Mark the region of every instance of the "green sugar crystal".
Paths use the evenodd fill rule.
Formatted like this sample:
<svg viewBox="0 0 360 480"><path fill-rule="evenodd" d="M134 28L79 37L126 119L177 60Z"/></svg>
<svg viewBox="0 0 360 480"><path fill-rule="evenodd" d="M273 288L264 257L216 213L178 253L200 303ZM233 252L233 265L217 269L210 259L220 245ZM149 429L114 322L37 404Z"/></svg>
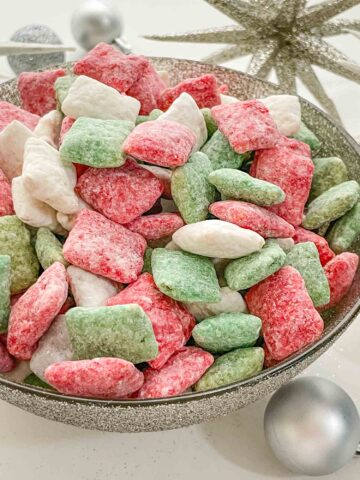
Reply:
<svg viewBox="0 0 360 480"><path fill-rule="evenodd" d="M304 228L312 230L318 228L325 223L338 219L348 211L358 202L360 194L360 185L355 181L347 181L333 187L328 190L315 199L309 204L307 213L302 224Z"/></svg>
<svg viewBox="0 0 360 480"><path fill-rule="evenodd" d="M33 247L31 243L31 236L29 231L21 221L15 216L6 216L0 217L0 255L9 255L11 258L11 294L19 293L25 290L34 283L35 283L39 275L39 264Z"/></svg>
<svg viewBox="0 0 360 480"><path fill-rule="evenodd" d="M217 358L211 367L206 372L203 376L194 386L194 391L204 391L226 385L243 380L255 375L261 371L263 367L264 357L264 350L259 347L251 347L247 348L240 348L224 354Z"/></svg>
<svg viewBox="0 0 360 480"><path fill-rule="evenodd" d="M206 319L197 324L193 330L192 335L196 343L201 347L208 351L215 353L221 353L230 351L240 347L248 347L254 345L259 336L260 329L262 324L260 318L249 314L239 313L222 313L222 314L212 317Z"/></svg>
<svg viewBox="0 0 360 480"><path fill-rule="evenodd" d="M221 298L219 286L214 265L208 258L181 251L174 251L163 248L159 248L154 250L152 254L152 267L154 280L158 288L165 294L176 300L186 302L218 302Z"/></svg>
<svg viewBox="0 0 360 480"><path fill-rule="evenodd" d="M124 164L126 157L122 150L122 146L126 138L134 127L134 123L122 120L106 120L84 117L79 117L64 138L63 142L60 149L60 156L62 161L82 164L98 168L118 167Z"/></svg>
<svg viewBox="0 0 360 480"><path fill-rule="evenodd" d="M327 304L330 300L330 291L328 281L323 268L320 262L317 248L313 242L303 242L295 245L287 255L285 262L286 265L290 265L299 271L304 280L306 288L313 302L315 307Z"/></svg>
<svg viewBox="0 0 360 480"><path fill-rule="evenodd" d="M207 129L208 135L208 139L212 137L212 135L216 132L217 128L217 125L212 116L210 108L203 108L202 107L201 112L204 118Z"/></svg>
<svg viewBox="0 0 360 480"><path fill-rule="evenodd" d="M312 152L314 155L321 147L321 143L320 141L314 133L302 122L301 122L299 131L292 137L304 143L305 143L309 145Z"/></svg>
<svg viewBox="0 0 360 480"><path fill-rule="evenodd" d="M311 188L309 199L311 201L332 187L348 180L347 168L342 160L337 157L330 157L326 158L314 158L313 160L315 168Z"/></svg>
<svg viewBox="0 0 360 480"><path fill-rule="evenodd" d="M212 135L212 136L204 145L201 149L201 152L205 153L208 157L210 161L212 166L212 170L215 170L223 168L231 168L236 169L240 168L243 162L250 157L250 153L248 152L244 154L238 154L233 150L225 136L218 130Z"/></svg>
<svg viewBox="0 0 360 480"><path fill-rule="evenodd" d="M53 233L47 228L42 227L38 229L36 238L35 247L36 253L39 261L41 265L44 270L51 266L54 262L59 262L66 266L68 265L63 255L63 247L61 243Z"/></svg>
<svg viewBox="0 0 360 480"><path fill-rule="evenodd" d="M158 109L155 109L151 111L148 117L149 122L150 121L153 121L160 117L164 112L162 110Z"/></svg>
<svg viewBox="0 0 360 480"><path fill-rule="evenodd" d="M184 165L175 169L172 174L171 179L171 190L173 199L183 218L186 223L193 223L205 220L207 218L209 205L215 201L215 187L208 182L208 177L212 169L211 164L208 158L204 153L196 152L190 156L189 161Z"/></svg>
<svg viewBox="0 0 360 480"><path fill-rule="evenodd" d="M360 234L360 204L359 202L342 217L336 221L331 229L327 239L332 250L336 253L341 253L350 249L351 245L356 241Z"/></svg>
<svg viewBox="0 0 360 480"><path fill-rule="evenodd" d="M142 273L146 273L145 272L152 274L151 260L153 249L154 248L148 247L147 247L144 254L144 263L142 271Z"/></svg>
<svg viewBox="0 0 360 480"><path fill-rule="evenodd" d="M286 255L285 253L276 240L267 240L263 248L259 251L232 261L226 266L224 274L227 285L233 290L243 290L249 288L263 280L277 271L282 267L285 261Z"/></svg>
<svg viewBox="0 0 360 480"><path fill-rule="evenodd" d="M30 385L47 389L54 391L54 388L49 385L33 373L31 373L25 378L23 382L28 385Z"/></svg>
<svg viewBox="0 0 360 480"><path fill-rule="evenodd" d="M0 255L0 333L6 332L10 313L10 297L11 275L11 259L9 255Z"/></svg>
<svg viewBox="0 0 360 480"><path fill-rule="evenodd" d="M149 121L149 116L147 115L138 115L135 122L135 125L138 125L147 121Z"/></svg>
<svg viewBox="0 0 360 480"><path fill-rule="evenodd" d="M253 177L244 172L230 168L221 168L223 169L215 170L209 174L209 180L217 189L221 194L228 198L247 201L262 206L268 206L280 203L285 200L285 194L281 188L274 184Z"/></svg>
<svg viewBox="0 0 360 480"><path fill-rule="evenodd" d="M158 354L158 347L150 320L140 306L133 304L106 307L77 307L69 310L66 314L66 321L70 339L76 359L90 359L100 357L118 357L136 364L154 359Z"/></svg>
<svg viewBox="0 0 360 480"><path fill-rule="evenodd" d="M55 92L55 96L57 101L58 109L61 110L61 106L67 95L71 86L74 82L76 80L77 76L69 75L68 75L57 78L54 85Z"/></svg>

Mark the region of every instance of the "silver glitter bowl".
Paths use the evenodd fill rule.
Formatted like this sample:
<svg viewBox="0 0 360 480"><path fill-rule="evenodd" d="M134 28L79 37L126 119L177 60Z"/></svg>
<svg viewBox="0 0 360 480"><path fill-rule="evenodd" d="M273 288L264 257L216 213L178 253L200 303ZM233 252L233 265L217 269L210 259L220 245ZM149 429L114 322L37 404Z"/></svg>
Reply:
<svg viewBox="0 0 360 480"><path fill-rule="evenodd" d="M264 397L298 374L330 347L356 317L360 306L360 273L358 272L350 291L344 299L326 319L325 330L320 340L277 365L267 369L252 378L202 393L187 393L180 396L153 400L127 401L111 401L84 399L53 393L43 389L0 378L0 398L27 411L49 419L90 429L118 432L156 431L183 427L219 417ZM158 69L169 71L172 83L206 73L214 73L220 82L228 84L230 94L242 99L256 98L281 92L277 86L233 70L186 60L163 58L154 58L153 60ZM340 127L335 124L328 116L307 101L301 99L303 120L319 137L323 146L319 154L323 156L340 156L346 164L351 178L360 181L360 149L356 142ZM13 80L0 85L0 99L19 104L16 81ZM354 248L355 252L360 253L360 241Z"/></svg>

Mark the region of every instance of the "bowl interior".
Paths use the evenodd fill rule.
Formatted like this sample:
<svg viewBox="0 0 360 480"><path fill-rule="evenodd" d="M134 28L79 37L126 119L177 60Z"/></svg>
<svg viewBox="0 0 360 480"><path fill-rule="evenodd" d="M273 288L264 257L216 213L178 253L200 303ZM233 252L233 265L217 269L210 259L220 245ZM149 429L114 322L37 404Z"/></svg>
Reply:
<svg viewBox="0 0 360 480"><path fill-rule="evenodd" d="M360 271L358 271L350 291L335 309L325 314L325 330L320 340L288 358L276 366L264 370L259 374L249 379L226 386L200 393L189 393L176 397L152 400L114 401L86 399L66 396L36 387L20 384L0 376L0 382L10 387L38 395L45 395L49 398L80 402L113 404L127 406L180 402L194 400L229 391L245 386L250 386L259 382L266 377L273 375L298 363L306 356L328 343L354 320L360 308ZM229 94L241 99L257 98L282 92L278 86L230 69L187 60L156 57L152 59L157 69L169 71L171 84L175 84L184 79L201 75L205 73L214 73L219 81L228 85L229 89ZM348 169L350 178L360 182L360 146L341 127L336 125L327 115L309 102L300 98L302 109L302 118L309 128L318 136L322 143L322 149L316 156L338 156L344 161ZM15 79L0 85L0 100L5 100L15 104L19 104L19 98ZM352 248L353 252L360 254L360 240Z"/></svg>

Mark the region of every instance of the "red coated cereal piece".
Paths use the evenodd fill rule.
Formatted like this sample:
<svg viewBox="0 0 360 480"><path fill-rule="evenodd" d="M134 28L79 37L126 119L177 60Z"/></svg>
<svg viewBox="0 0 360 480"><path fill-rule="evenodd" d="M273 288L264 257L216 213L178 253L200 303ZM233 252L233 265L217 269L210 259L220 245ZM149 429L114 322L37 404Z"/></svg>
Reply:
<svg viewBox="0 0 360 480"><path fill-rule="evenodd" d="M141 235L147 240L157 240L172 235L175 231L184 226L184 222L179 214L175 213L161 213L139 217L132 221L124 225L128 229Z"/></svg>
<svg viewBox="0 0 360 480"><path fill-rule="evenodd" d="M327 305L323 306L318 310L322 311L328 309L336 305L346 294L350 288L357 270L359 258L355 253L345 252L336 256L325 264L324 270L329 283L330 291L330 301Z"/></svg>
<svg viewBox="0 0 360 480"><path fill-rule="evenodd" d="M118 50L105 43L99 43L80 60L75 63L73 71L77 75L85 75L95 79L107 85L112 87L121 92L126 93L129 89L140 77L144 71L148 63L144 57L131 55L126 56Z"/></svg>
<svg viewBox="0 0 360 480"><path fill-rule="evenodd" d="M45 371L44 375L47 382L63 394L94 398L107 399L120 399L127 395L136 391L142 386L144 379L143 374L131 363L123 359L117 358L102 357L89 360L67 361L51 364Z"/></svg>
<svg viewBox="0 0 360 480"><path fill-rule="evenodd" d="M6 346L2 343L0 343L0 373L3 373L11 371L15 366L15 362L13 358L9 353L6 348Z"/></svg>
<svg viewBox="0 0 360 480"><path fill-rule="evenodd" d="M0 216L8 215L12 215L14 213L12 197L11 186L9 181L1 169L0 170Z"/></svg>
<svg viewBox="0 0 360 480"><path fill-rule="evenodd" d="M14 105L8 102L4 101L0 101L0 132L8 125L13 121L17 120L22 123L31 130L34 130L40 119L38 115L33 114Z"/></svg>
<svg viewBox="0 0 360 480"><path fill-rule="evenodd" d="M277 238L292 237L295 231L293 226L274 213L264 208L247 202L228 200L214 203L209 207L209 211L214 215L222 220L233 223L243 228L249 229L254 231L265 238Z"/></svg>
<svg viewBox="0 0 360 480"><path fill-rule="evenodd" d="M152 164L168 167L174 167L182 165L187 161L195 144L196 140L195 134L186 126L176 122L164 120L158 121L147 121L135 127L123 144L123 151L127 154L139 160L145 161Z"/></svg>
<svg viewBox="0 0 360 480"><path fill-rule="evenodd" d="M179 303L159 291L154 282L152 275L148 273L143 273L138 280L107 301L107 306L137 303L144 310L152 323L156 340L159 346L159 353L155 360L148 362L152 368L157 369L161 368L173 353L183 347L187 339L184 334L182 317L187 317L193 328L195 325L195 321L191 314Z"/></svg>
<svg viewBox="0 0 360 480"><path fill-rule="evenodd" d="M60 132L59 143L59 145L61 145L66 134L70 129L76 120L72 118L67 116L63 119Z"/></svg>
<svg viewBox="0 0 360 480"><path fill-rule="evenodd" d="M47 330L54 319L58 314L66 299L68 294L68 286L65 266L58 262L56 262L44 271L35 284L27 290L11 309L7 341L7 347L9 352L15 357L22 360L29 360L36 348L37 342Z"/></svg>
<svg viewBox="0 0 360 480"><path fill-rule="evenodd" d="M75 302L73 298L69 296L66 300L62 307L61 308L59 312L59 315L65 314L68 310L76 306Z"/></svg>
<svg viewBox="0 0 360 480"><path fill-rule="evenodd" d="M140 113L142 115L148 115L153 110L157 108L161 93L166 87L166 85L151 64L149 60L145 59L147 63L146 67L143 73L135 83L130 88L127 92L128 95L139 100L141 104Z"/></svg>
<svg viewBox="0 0 360 480"><path fill-rule="evenodd" d="M226 136L232 147L238 153L244 153L248 151L255 150L272 148L280 141L282 137L269 113L268 109L263 103L256 100L250 100L246 101L240 101L236 103L219 105L211 109L211 113L221 132Z"/></svg>
<svg viewBox="0 0 360 480"><path fill-rule="evenodd" d="M171 178L172 170L167 168L150 165L146 165L142 164L141 167L146 169L153 173L160 181L161 182L163 186L163 190L162 197L166 198L167 199L172 199L171 186Z"/></svg>
<svg viewBox="0 0 360 480"><path fill-rule="evenodd" d="M56 108L56 102L54 86L56 79L66 75L66 72L63 68L51 71L35 72L24 72L19 75L18 80L18 88L20 95L22 106L24 109L34 114L42 116Z"/></svg>
<svg viewBox="0 0 360 480"><path fill-rule="evenodd" d="M67 238L63 248L63 252L64 256L68 262L92 273L109 278L117 282L124 283L129 283L135 281L141 272L143 265L143 257L146 247L146 242L144 238L139 235L128 230L122 226L109 220L97 212L84 209L78 214L74 225Z"/></svg>
<svg viewBox="0 0 360 480"><path fill-rule="evenodd" d="M207 107L210 108L221 103L219 88L216 77L212 74L206 74L199 77L186 79L173 87L166 88L162 93L159 103L159 108L164 111L168 109L175 99L185 92L191 95L196 102L199 108L203 108Z"/></svg>
<svg viewBox="0 0 360 480"><path fill-rule="evenodd" d="M288 148L291 151L295 153L303 155L308 157L311 158L311 150L309 145L296 139L283 136L281 140L276 148L280 146Z"/></svg>
<svg viewBox="0 0 360 480"><path fill-rule="evenodd" d="M219 86L219 92L220 94L224 94L225 95L229 93L229 88L227 84L223 84Z"/></svg>
<svg viewBox="0 0 360 480"><path fill-rule="evenodd" d="M313 242L318 250L320 261L322 266L326 265L329 261L335 257L335 253L331 250L326 239L315 233L311 231L305 229L301 227L297 227L295 230L295 234L293 237L295 244L300 243L309 242Z"/></svg>
<svg viewBox="0 0 360 480"><path fill-rule="evenodd" d="M262 321L262 330L265 343L273 360L281 360L287 357L320 338L324 328L323 321L316 309L306 289L304 281L299 272L292 267L286 266L250 289L245 297L250 313L260 317Z"/></svg>
<svg viewBox="0 0 360 480"><path fill-rule="evenodd" d="M264 343L263 347L264 351L264 366L265 368L269 368L278 364L279 362L272 357L266 345Z"/></svg>
<svg viewBox="0 0 360 480"><path fill-rule="evenodd" d="M108 218L118 223L123 224L130 222L151 208L162 193L163 187L160 181L149 171L138 166L134 160L128 159L124 165L119 168L106 168L102 169L94 168L89 168L78 180L76 190L83 199L88 204Z"/></svg>
<svg viewBox="0 0 360 480"><path fill-rule="evenodd" d="M294 153L288 147L281 147L256 152L254 161L250 170L250 174L260 179L270 182L279 186L285 192L286 196L285 201L279 204L267 208L275 213L294 226L299 226L302 221L305 204L309 195L314 168L314 164L310 158L306 156Z"/></svg>
<svg viewBox="0 0 360 480"><path fill-rule="evenodd" d="M198 381L209 367L213 364L214 360L213 356L209 353L197 347L184 347L170 358L160 370L157 370L149 368L144 371L144 384L136 395L136 398L156 398L174 396L182 393Z"/></svg>

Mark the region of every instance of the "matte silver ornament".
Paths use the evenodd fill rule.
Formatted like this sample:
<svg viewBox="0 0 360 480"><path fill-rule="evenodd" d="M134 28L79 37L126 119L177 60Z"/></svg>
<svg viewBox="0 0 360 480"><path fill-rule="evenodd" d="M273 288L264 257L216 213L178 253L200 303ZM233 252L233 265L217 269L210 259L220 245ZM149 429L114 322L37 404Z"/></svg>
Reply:
<svg viewBox="0 0 360 480"><path fill-rule="evenodd" d="M292 471L312 476L329 474L336 471L348 463L356 451L360 438L360 418L354 402L344 390L334 383L324 378L312 377L304 377L295 380L283 386L273 395L266 408L264 419L265 436L276 457Z"/></svg>
<svg viewBox="0 0 360 480"><path fill-rule="evenodd" d="M110 3L104 0L85 0L74 12L72 16L71 25L72 34L79 45L86 50L90 50L100 42L111 43L115 43L125 54L130 53L130 47L126 40L122 36L124 29L123 19L117 9Z"/></svg>

